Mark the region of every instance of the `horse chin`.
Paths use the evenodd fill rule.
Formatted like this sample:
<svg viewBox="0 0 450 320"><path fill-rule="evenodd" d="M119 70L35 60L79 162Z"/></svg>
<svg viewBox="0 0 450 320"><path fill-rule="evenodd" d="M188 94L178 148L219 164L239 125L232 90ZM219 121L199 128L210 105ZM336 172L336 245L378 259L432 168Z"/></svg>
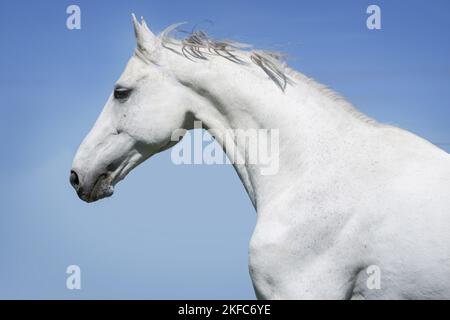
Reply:
<svg viewBox="0 0 450 320"><path fill-rule="evenodd" d="M89 195L83 194L79 195L80 198L84 201L88 203L94 202L99 200L105 198L112 196L114 192L114 186L106 179L102 181L101 181L95 185L93 189Z"/></svg>
<svg viewBox="0 0 450 320"><path fill-rule="evenodd" d="M99 200L105 198L112 196L114 192L114 188L111 186L110 185L108 189L104 191L98 192L95 194L91 194L90 201L87 202L94 202Z"/></svg>

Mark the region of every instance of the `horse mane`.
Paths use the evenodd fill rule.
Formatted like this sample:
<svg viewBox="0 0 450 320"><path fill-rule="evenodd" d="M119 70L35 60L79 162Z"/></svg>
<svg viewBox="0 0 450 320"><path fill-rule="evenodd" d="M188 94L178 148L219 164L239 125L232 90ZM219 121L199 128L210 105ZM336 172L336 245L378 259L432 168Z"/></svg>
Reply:
<svg viewBox="0 0 450 320"><path fill-rule="evenodd" d="M303 74L295 70L290 68L286 68L286 72L289 76L292 79L309 84L311 87L315 88L319 91L324 95L335 102L350 113L351 115L364 122L370 124L378 126L387 126L379 123L374 119L360 111L350 102L342 95L331 88L325 85L318 82L314 79Z"/></svg>
<svg viewBox="0 0 450 320"><path fill-rule="evenodd" d="M375 120L361 112L340 94L328 87L292 69L287 67L284 54L278 52L263 50L254 50L252 45L242 43L231 40L218 40L211 37L201 30L194 30L189 32L179 30L188 35L182 39L176 39L173 35L174 31L183 23L178 23L170 26L161 33L161 41L163 47L183 56L191 60L197 59L204 60L208 60L208 55L215 55L226 59L234 63L245 64L246 62L240 58L239 52L243 51L247 52L252 63L261 68L272 81L284 92L288 84L295 83L294 79L307 83L318 90L326 96L337 103L354 116L364 122L371 124L378 124ZM173 48L178 48L178 51Z"/></svg>
<svg viewBox="0 0 450 320"><path fill-rule="evenodd" d="M217 40L209 36L203 30L195 30L191 32L181 31L188 34L186 37L180 40L174 38L172 34L182 23L169 26L161 34L161 39L163 47L175 51L171 45L175 45L180 50L175 52L182 55L191 60L196 59L207 60L209 55L219 56L228 60L234 63L243 64L247 63L238 55L239 51L245 51L249 52L251 61L263 70L276 85L284 92L288 84L292 82L285 72L286 66L284 55L278 52L258 50L252 50L252 46L231 40Z"/></svg>

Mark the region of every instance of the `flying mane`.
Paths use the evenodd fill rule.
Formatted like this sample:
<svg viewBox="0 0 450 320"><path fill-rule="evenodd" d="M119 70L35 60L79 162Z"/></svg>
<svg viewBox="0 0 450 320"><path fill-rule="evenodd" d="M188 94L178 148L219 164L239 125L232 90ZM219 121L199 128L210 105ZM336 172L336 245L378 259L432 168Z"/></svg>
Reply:
<svg viewBox="0 0 450 320"><path fill-rule="evenodd" d="M375 120L369 117L358 110L342 96L328 87L317 82L313 79L302 74L288 67L285 61L285 55L279 52L260 50L255 50L252 45L242 43L231 40L218 40L211 37L201 30L196 30L189 32L178 30L178 27L185 23L178 23L170 26L161 33L161 41L163 47L187 58L191 60L199 59L202 60L208 60L208 56L219 56L233 63L242 64L247 64L240 53L244 51L249 54L249 58L251 62L263 70L272 81L284 92L288 85L294 84L296 80L307 83L321 92L326 96L337 103L357 118L367 123L374 124L378 124ZM176 30L187 34L186 38L178 39L173 35Z"/></svg>

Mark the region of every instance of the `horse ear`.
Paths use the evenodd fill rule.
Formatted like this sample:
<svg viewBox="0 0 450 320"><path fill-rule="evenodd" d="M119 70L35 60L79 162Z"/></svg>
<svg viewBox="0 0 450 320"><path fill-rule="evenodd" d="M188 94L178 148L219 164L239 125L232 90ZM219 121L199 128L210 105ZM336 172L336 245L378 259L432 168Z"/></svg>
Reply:
<svg viewBox="0 0 450 320"><path fill-rule="evenodd" d="M141 23L137 20L135 15L133 13L132 15L132 19L137 45L139 49L148 49L149 44L151 46L155 44L156 36L151 32L143 18L141 18Z"/></svg>
<svg viewBox="0 0 450 320"><path fill-rule="evenodd" d="M146 23L146 22L142 16L141 19L141 25L145 30L148 34L149 34L154 38L156 37L148 27Z"/></svg>

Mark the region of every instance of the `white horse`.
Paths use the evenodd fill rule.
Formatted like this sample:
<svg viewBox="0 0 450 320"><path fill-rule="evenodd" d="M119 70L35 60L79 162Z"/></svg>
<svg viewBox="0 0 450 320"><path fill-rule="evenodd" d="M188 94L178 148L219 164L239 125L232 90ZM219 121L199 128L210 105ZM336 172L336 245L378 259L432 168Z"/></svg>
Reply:
<svg viewBox="0 0 450 320"><path fill-rule="evenodd" d="M257 297L264 299L345 299L372 298L393 299L450 298L450 155L431 143L407 131L378 123L361 114L337 94L299 73L286 68L273 54L242 49L238 43L214 41L201 32L194 32L182 41L169 36L175 25L158 35L152 33L143 20L139 23L133 15L137 48L93 128L81 145L74 159L70 180L82 200L90 202L112 195L114 185L147 158L174 145L170 135L178 128L192 129L194 120L200 120L206 130L213 128L217 132L233 129L279 129L279 172L273 175L262 175L258 164L234 164L257 212L257 223L249 246L249 268ZM226 153L233 149L245 154L245 146L237 139L216 139Z"/></svg>

